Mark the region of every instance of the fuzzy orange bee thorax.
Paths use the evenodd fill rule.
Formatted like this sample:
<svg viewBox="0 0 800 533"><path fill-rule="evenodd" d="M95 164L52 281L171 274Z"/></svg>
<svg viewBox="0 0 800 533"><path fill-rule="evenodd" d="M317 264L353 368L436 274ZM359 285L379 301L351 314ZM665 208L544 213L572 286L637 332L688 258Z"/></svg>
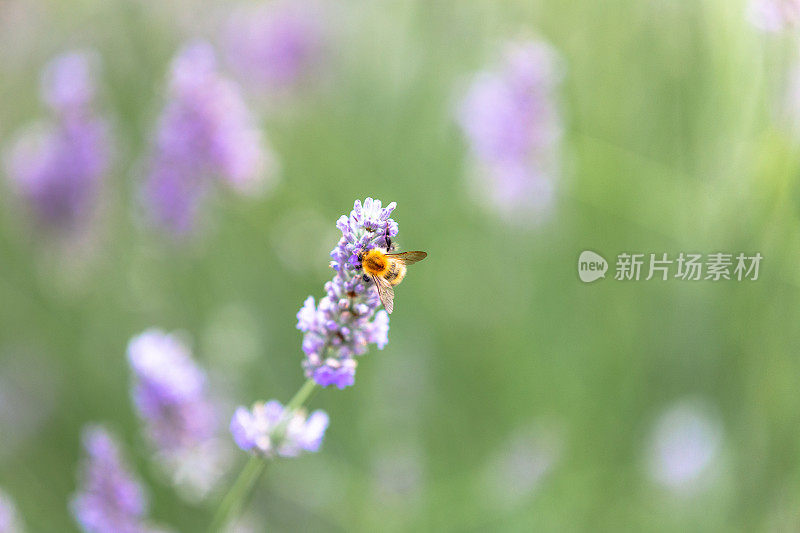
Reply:
<svg viewBox="0 0 800 533"><path fill-rule="evenodd" d="M367 273L378 276L384 275L387 271L389 267L389 263L388 259L384 253L378 249L371 249L362 257L362 267Z"/></svg>

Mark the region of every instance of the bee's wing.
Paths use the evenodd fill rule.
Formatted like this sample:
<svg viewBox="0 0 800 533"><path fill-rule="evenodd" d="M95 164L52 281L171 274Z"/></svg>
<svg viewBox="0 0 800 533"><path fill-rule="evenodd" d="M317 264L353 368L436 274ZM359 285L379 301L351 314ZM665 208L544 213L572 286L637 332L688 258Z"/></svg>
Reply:
<svg viewBox="0 0 800 533"><path fill-rule="evenodd" d="M384 279L373 275L372 278L378 291L379 298L388 314L391 314L393 310L394 289L390 283Z"/></svg>
<svg viewBox="0 0 800 533"><path fill-rule="evenodd" d="M393 254L388 254L386 255L401 262L407 265L415 263L424 259L427 257L427 253L423 251L408 251L403 253Z"/></svg>

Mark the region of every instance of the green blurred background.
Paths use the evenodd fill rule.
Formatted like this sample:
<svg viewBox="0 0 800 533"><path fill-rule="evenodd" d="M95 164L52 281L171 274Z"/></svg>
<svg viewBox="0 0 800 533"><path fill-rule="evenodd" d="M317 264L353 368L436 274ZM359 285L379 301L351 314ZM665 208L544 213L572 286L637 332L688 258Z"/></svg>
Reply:
<svg viewBox="0 0 800 533"><path fill-rule="evenodd" d="M332 421L321 453L273 465L252 501L249 519L258 531L800 531L800 408L798 227L800 151L778 103L798 46L791 36L762 36L747 23L743 1L611 0L600 2L519 1L351 2L339 6L337 51L327 85L280 111L263 113L263 126L282 164L281 181L265 198L245 199L225 193L209 206L207 224L197 237L179 245L138 222L135 204L137 173L163 102L163 80L172 55L187 38L206 35L226 5L184 1L166 5L144 1L0 1L0 6L0 141L44 111L37 97L38 71L49 58L67 48L92 46L102 54L103 105L113 122L119 148L104 205L106 220L97 246L85 260L37 235L3 179L0 225L0 388L0 486L13 496L29 531L73 531L66 503L76 484L80 428L89 421L105 421L125 442L127 456L151 490L153 519L183 531L203 531L215 504L186 505L153 470L130 401L125 349L128 339L149 326L182 331L190 337L195 354L234 404L292 396L303 380L295 314L308 294L320 297L330 273L327 254L338 238L334 221L365 196L398 202L399 246L430 252L398 290L388 346L360 360L356 387L317 393L311 406L328 410ZM567 70L558 95L564 122L562 171L554 217L536 228L511 228L473 202L466 188L467 148L453 118L454 99L471 73L492 63L505 39L539 36L560 52ZM576 259L587 248L611 260L620 252L760 252L764 257L757 282L578 281ZM701 405L720 432L713 459L694 482L677 488L657 483L650 470L653 434L662 413L686 400Z"/></svg>

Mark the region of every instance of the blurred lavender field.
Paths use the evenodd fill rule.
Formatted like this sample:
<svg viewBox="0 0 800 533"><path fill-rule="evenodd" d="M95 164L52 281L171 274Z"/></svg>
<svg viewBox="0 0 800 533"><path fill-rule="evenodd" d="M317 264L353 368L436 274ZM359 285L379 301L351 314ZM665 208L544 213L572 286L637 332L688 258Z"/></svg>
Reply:
<svg viewBox="0 0 800 533"><path fill-rule="evenodd" d="M0 0L0 531L205 531L223 494L248 458L240 447L275 458L233 531L795 531L800 523L800 269L800 4L795 0L675 0L408 2L281 0L262 2ZM367 197L398 205L370 243L390 234L401 250L426 250L429 255L398 288L391 322L364 287L323 285L348 264L347 222L336 222ZM763 256L757 280L614 280L618 253L661 254L729 252ZM294 416L283 446L265 439L305 376L323 382L305 414ZM575 267L583 250L597 251L611 264L605 279L582 284ZM323 297L341 288L361 297L350 332ZM367 225L383 212L364 203ZM332 338L339 358L324 358Z"/></svg>

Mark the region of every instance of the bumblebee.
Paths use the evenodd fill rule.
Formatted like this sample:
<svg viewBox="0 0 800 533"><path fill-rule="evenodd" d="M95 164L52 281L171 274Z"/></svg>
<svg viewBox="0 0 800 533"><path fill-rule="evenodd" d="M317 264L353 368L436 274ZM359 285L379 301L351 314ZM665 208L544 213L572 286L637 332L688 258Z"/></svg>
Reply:
<svg viewBox="0 0 800 533"><path fill-rule="evenodd" d="M427 258L427 253L423 251L411 251L399 253L388 253L388 249L374 248L358 256L364 273L365 280L371 279L375 284L382 304L390 315L393 310L394 287L402 282L407 272L407 266Z"/></svg>

